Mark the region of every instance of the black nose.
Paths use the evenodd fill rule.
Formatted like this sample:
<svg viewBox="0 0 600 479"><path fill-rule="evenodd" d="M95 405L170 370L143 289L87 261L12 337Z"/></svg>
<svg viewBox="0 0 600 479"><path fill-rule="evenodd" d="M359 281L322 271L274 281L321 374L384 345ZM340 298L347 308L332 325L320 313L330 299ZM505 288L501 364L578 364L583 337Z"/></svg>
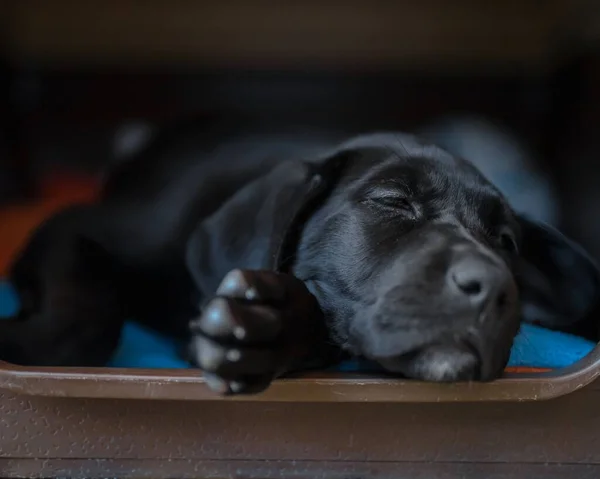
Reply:
<svg viewBox="0 0 600 479"><path fill-rule="evenodd" d="M454 261L449 270L448 279L454 291L464 297L467 297L471 304L478 306L495 299L501 300L504 293L510 280L508 270L482 254L475 253L471 254L466 254Z"/></svg>

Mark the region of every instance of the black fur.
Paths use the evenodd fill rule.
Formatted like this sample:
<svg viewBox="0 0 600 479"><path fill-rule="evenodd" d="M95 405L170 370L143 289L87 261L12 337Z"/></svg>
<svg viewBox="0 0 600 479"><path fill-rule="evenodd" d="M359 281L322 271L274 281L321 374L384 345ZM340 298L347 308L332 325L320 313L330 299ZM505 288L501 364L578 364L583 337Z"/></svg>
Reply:
<svg viewBox="0 0 600 479"><path fill-rule="evenodd" d="M312 135L244 135L208 130L201 134L174 129L119 165L107 178L103 198L95 205L71 207L39 227L15 263L11 275L24 307L15 320L0 323L0 357L16 363L43 365L104 365L113 353L123 321L132 317L168 335L189 339L194 362L204 369L213 388L228 392L256 392L267 386L273 377L292 369L331 363L340 351L377 360L390 371L428 380L493 379L501 374L520 321L517 287L532 316L527 319L568 331L581 325L597 302L598 271L586 255L555 231L514 214L505 199L470 163L403 133L366 135L346 141ZM465 272L478 275L481 294L456 289L456 278ZM565 300L556 299L571 285L578 285L576 293Z"/></svg>

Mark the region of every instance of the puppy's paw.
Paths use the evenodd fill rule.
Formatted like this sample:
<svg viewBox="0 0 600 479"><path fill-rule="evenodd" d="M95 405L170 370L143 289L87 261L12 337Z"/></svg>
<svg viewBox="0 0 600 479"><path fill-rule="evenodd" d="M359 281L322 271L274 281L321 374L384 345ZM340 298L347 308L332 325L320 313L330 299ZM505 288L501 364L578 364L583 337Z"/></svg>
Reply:
<svg viewBox="0 0 600 479"><path fill-rule="evenodd" d="M225 277L217 291L217 295L204 309L199 319L192 321L190 326L194 336L191 345L193 359L204 372L206 383L214 390L222 394L251 394L260 392L267 388L273 379L286 371L297 361L307 354L314 336L315 325L322 321L316 300L301 281L289 275L266 271L233 270Z"/></svg>

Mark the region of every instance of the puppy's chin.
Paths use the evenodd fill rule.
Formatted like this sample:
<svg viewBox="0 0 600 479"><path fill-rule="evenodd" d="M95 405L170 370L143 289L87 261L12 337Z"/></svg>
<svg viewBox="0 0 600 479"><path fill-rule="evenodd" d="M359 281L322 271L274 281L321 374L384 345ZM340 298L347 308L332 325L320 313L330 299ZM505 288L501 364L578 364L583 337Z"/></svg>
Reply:
<svg viewBox="0 0 600 479"><path fill-rule="evenodd" d="M502 368L492 373L486 373L486 368L482 365L480 356L475 349L466 344L435 344L420 349L414 352L393 358L380 358L376 360L385 369L390 372L404 375L409 378L433 382L491 381L501 376Z"/></svg>

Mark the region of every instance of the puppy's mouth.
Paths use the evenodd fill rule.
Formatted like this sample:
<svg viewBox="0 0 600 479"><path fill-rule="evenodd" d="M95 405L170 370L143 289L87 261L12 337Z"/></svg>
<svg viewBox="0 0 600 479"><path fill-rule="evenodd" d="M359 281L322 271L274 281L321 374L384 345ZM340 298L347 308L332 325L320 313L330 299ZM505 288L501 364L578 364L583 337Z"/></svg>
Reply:
<svg viewBox="0 0 600 479"><path fill-rule="evenodd" d="M375 359L384 369L392 373L400 374L409 378L433 382L489 381L497 378L496 374L486 373L480 351L471 341L465 340L441 343L432 343L398 356Z"/></svg>
<svg viewBox="0 0 600 479"><path fill-rule="evenodd" d="M391 328L385 329L386 323L382 323L379 318L397 318L399 309L396 302L396 315L391 314L388 308L376 312L371 321L363 324L371 325L375 323L379 328L366 328L367 334L356 334L355 338L363 338L362 342L357 340L362 353L382 366L386 371L413 379L434 382L492 381L501 378L509 359L512 343L518 331L519 315L518 300L513 290L507 290L481 303L478 307L465 310L449 311L445 312L448 324L428 323L418 327L420 315L392 323L406 327L395 330Z"/></svg>

